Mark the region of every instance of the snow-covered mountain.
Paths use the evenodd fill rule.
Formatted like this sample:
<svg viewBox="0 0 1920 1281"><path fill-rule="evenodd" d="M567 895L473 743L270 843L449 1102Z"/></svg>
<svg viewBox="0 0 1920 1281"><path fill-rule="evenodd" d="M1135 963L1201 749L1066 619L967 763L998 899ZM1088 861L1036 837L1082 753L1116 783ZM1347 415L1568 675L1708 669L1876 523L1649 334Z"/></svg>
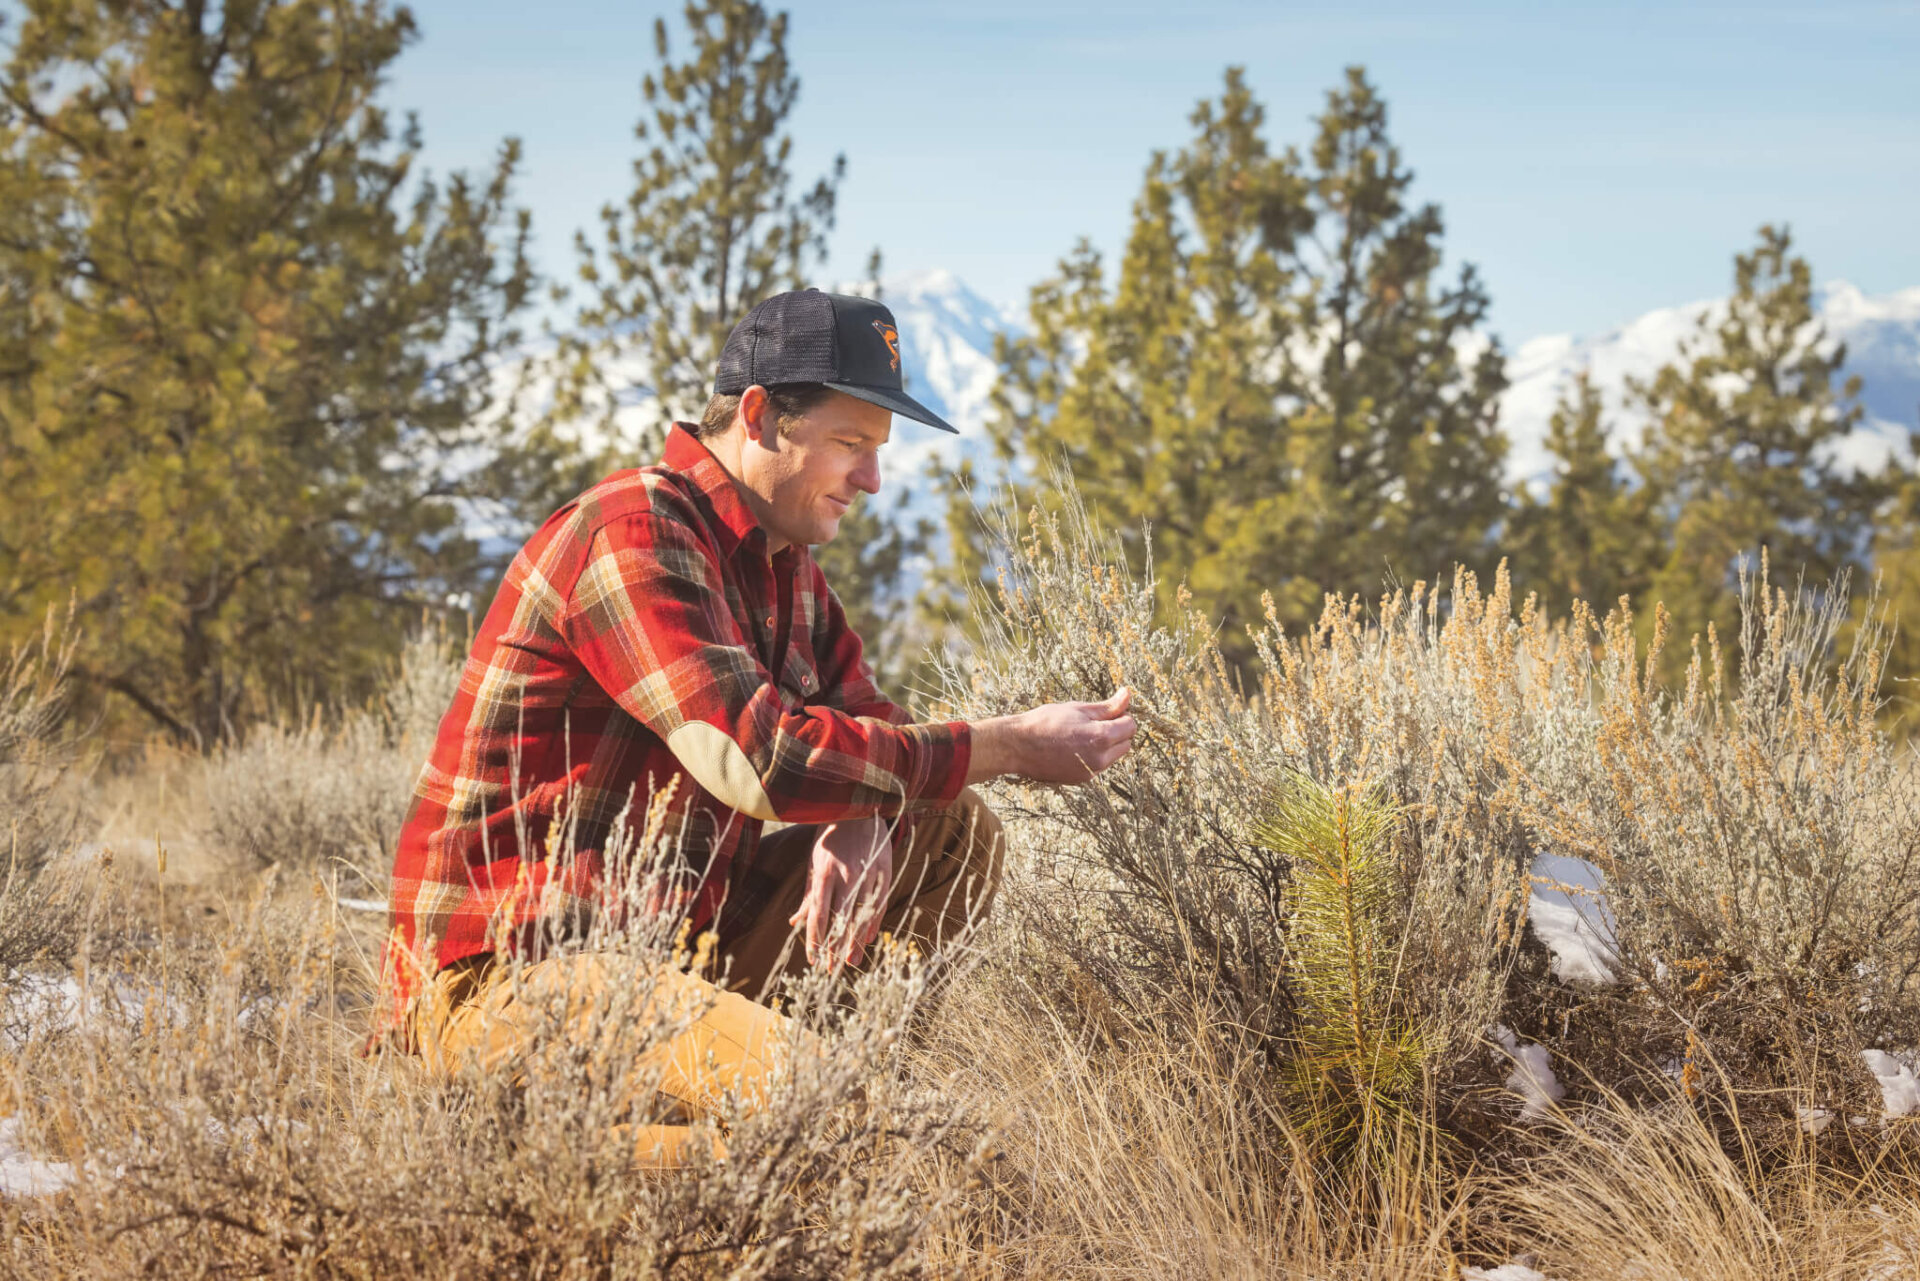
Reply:
<svg viewBox="0 0 1920 1281"><path fill-rule="evenodd" d="M1555 400L1577 372L1587 371L1604 398L1617 447L1636 438L1642 423L1620 410L1627 378L1649 378L1673 358L1704 312L1717 321L1725 317L1726 300L1711 300L1651 311L1617 328L1595 336L1547 335L1524 341L1508 359L1509 388L1502 401L1501 418L1512 444L1507 467L1514 483L1540 483L1551 471L1544 443ZM1908 433L1920 428L1920 287L1870 297L1849 283L1835 281L1818 290L1816 304L1829 339L1846 344L1845 372L1861 376L1864 421L1838 454L1844 464L1875 467L1894 451L1905 451Z"/></svg>
<svg viewBox="0 0 1920 1281"><path fill-rule="evenodd" d="M949 462L981 446L994 374L993 333L1000 328L1019 333L1023 318L1018 309L995 307L948 272L941 271L885 282L886 300L900 323L909 390L963 430L959 439L904 423L896 424L890 471L912 485L922 459L930 455ZM1702 314L1724 317L1726 300L1709 300L1655 310L1595 336L1547 335L1523 341L1508 357L1509 388L1501 401L1501 420L1511 440L1507 477L1516 485L1539 483L1551 472L1544 441L1556 399L1578 371L1586 370L1604 397L1618 445L1637 435L1640 423L1622 409L1627 378L1649 378L1674 357ZM1843 462L1875 467L1892 451L1905 451L1909 432L1920 429L1920 287L1870 296L1849 283L1836 280L1819 289L1816 303L1829 339L1847 345L1846 373L1860 375L1865 420L1841 453Z"/></svg>
<svg viewBox="0 0 1920 1281"><path fill-rule="evenodd" d="M1021 315L1016 309L998 306L979 296L949 271L936 270L882 280L882 300L894 314L900 337L902 367L908 393L961 430L958 437L897 417L882 462L889 487L903 483L915 490L915 498L929 497L921 471L929 457L951 467L961 458L983 456L986 446L984 425L990 415L990 397L997 371L993 352L996 333L1021 331ZM911 510L927 510L926 503L914 502Z"/></svg>
<svg viewBox="0 0 1920 1281"><path fill-rule="evenodd" d="M950 272L939 270L887 278L882 283L883 299L896 315L908 391L962 430L958 437L899 419L883 460L888 499L903 484L922 500L931 498L921 472L929 457L951 466L963 457L982 457L996 366L992 355L996 332L1022 330L1022 311L986 300ZM1587 370L1603 394L1618 445L1637 434L1639 424L1621 409L1627 377L1649 377L1674 355L1703 312L1724 315L1724 299L1653 310L1615 329L1594 336L1551 335L1532 338L1511 349L1501 419L1511 441L1507 472L1514 485L1540 484L1551 470L1544 443L1555 400L1577 371ZM1892 450L1905 450L1908 432L1920 427L1920 287L1869 296L1847 282L1831 282L1819 291L1817 305L1830 338L1847 344L1847 372L1861 375L1866 421L1841 456L1856 465L1876 465ZM620 420L636 426L651 416L646 404L623 405ZM638 358L629 358L634 378L642 373ZM924 502L914 502L910 510L930 510Z"/></svg>

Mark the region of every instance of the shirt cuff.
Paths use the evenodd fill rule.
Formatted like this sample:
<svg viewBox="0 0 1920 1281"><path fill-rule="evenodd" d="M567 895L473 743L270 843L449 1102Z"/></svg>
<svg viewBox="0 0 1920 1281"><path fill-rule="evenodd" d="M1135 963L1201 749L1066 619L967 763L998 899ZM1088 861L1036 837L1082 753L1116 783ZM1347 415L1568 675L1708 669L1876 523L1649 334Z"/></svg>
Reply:
<svg viewBox="0 0 1920 1281"><path fill-rule="evenodd" d="M925 722L902 727L914 740L922 760L913 772L914 782L910 792L896 808L902 815L937 811L951 804L965 786L970 768L972 749L972 727L967 721Z"/></svg>
<svg viewBox="0 0 1920 1281"><path fill-rule="evenodd" d="M940 803L943 807L955 800L966 785L970 770L972 750L972 729L970 723L963 721L952 721L943 723L950 736L950 756L947 773L940 795Z"/></svg>

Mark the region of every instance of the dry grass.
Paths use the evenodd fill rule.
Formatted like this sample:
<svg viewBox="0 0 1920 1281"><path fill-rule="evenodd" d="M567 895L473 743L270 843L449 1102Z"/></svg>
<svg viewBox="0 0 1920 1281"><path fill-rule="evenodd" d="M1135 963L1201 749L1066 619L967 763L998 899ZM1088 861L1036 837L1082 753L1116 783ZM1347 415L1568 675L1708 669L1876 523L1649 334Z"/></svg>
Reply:
<svg viewBox="0 0 1920 1281"><path fill-rule="evenodd" d="M261 869L273 864L343 871L366 892L383 884L388 860L411 797L414 779L458 683L459 656L445 635L423 634L409 641L382 696L370 705L332 716L316 704L303 718L258 726L244 742L218 748L198 777L201 799L197 837L213 852Z"/></svg>
<svg viewBox="0 0 1920 1281"><path fill-rule="evenodd" d="M730 1155L673 1178L634 1173L628 1128L655 1120L644 1079L636 1095L625 1066L685 1023L650 1014L651 977L676 960L666 919L618 934L554 941L617 956L634 980L609 991L582 1052L547 1058L523 1080L473 1069L446 1083L403 1056L357 1056L367 1029L376 933L343 912L322 882L280 888L270 873L245 900L223 903L217 923L180 936L145 885L108 885L73 969L70 1001L49 1000L54 975L15 975L7 997L40 1013L11 1043L0 1085L29 1146L66 1164L70 1185L56 1195L0 1203L10 1266L21 1274L111 1276L166 1273L331 1276L886 1276L910 1271L977 1162L982 1128L947 1097L918 1088L897 1070L899 1035L927 993L927 976L913 958L897 953L856 984L850 1010L818 979L788 993L795 1019L812 1034L766 1111L722 1116Z"/></svg>
<svg viewBox="0 0 1920 1281"><path fill-rule="evenodd" d="M1284 1277L1446 1278L1526 1252L1553 1278L1826 1278L1911 1275L1920 1242L1912 1121L1886 1121L1860 1050L1920 1046L1911 970L1920 949L1909 763L1873 727L1871 630L1850 660L1832 656L1836 614L1819 601L1752 590L1747 633L1672 698L1652 686L1627 620L1547 619L1464 576L1441 594L1417 585L1374 606L1335 600L1311 635L1257 634L1262 668L1244 684L1221 663L1204 618L1155 618L1154 592L1066 502L1059 516L1006 528L1005 580L973 603L982 638L938 693L952 712L973 717L1133 686L1147 727L1136 752L1088 788L993 787L1014 851L1001 902L963 963L933 976L897 955L843 1003L819 981L791 994L810 1039L769 1112L728 1116L730 1157L669 1178L633 1172L619 1127L647 1120L616 1069L672 1027L643 1016L648 978L672 953L671 922L582 942L623 955L636 978L604 1011L605 1035L517 1086L502 1075L436 1083L405 1058L360 1058L383 918L342 909L335 895L378 897L386 848L453 664L419 650L384 706L278 728L204 762L171 761L169 794L215 875L184 879L147 853L79 867L84 928L73 947L8 967L0 1107L29 1148L73 1167L62 1193L0 1201L7 1269L23 1275ZM1601 989L1560 984L1527 924L1532 858L1547 848L1602 867L1618 918L1620 983ZM1279 805L1289 776L1386 806L1365 892L1324 909L1346 867ZM1327 1020L1365 1010L1353 1044L1393 1043L1398 1114L1380 1161L1345 1161L1338 1118L1385 1084L1350 1055L1326 1071ZM1527 1121L1488 1033L1498 1023L1545 1047L1569 1092L1559 1109ZM1341 942L1359 951L1346 969L1365 1001L1329 1002ZM115 823L142 833L141 789L122 782ZM81 999L62 1014L45 1001L62 978ZM1808 1135L1794 1109L1818 1107L1835 1122ZM641 830L638 865L671 854Z"/></svg>
<svg viewBox="0 0 1920 1281"><path fill-rule="evenodd" d="M62 627L50 612L39 644L13 650L0 670L0 838L5 841L0 866L0 975L41 957L62 955L74 946L80 911L80 890L71 867L61 856L70 854L82 828L82 811L76 800L75 773L84 764L82 734L67 722L66 680L74 646L70 624Z"/></svg>

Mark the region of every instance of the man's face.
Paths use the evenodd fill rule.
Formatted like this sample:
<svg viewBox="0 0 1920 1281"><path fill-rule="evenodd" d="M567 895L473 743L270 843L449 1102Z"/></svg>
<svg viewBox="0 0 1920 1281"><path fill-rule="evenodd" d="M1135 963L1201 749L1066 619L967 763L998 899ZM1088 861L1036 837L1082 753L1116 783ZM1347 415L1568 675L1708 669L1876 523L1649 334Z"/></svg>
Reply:
<svg viewBox="0 0 1920 1281"><path fill-rule="evenodd" d="M741 470L746 487L759 501L753 505L775 551L785 544L822 545L837 534L840 521L860 493L876 494L882 484L877 451L889 440L892 416L889 410L835 391L806 414L786 436L779 433L770 407L764 413L761 432L749 434L742 447Z"/></svg>

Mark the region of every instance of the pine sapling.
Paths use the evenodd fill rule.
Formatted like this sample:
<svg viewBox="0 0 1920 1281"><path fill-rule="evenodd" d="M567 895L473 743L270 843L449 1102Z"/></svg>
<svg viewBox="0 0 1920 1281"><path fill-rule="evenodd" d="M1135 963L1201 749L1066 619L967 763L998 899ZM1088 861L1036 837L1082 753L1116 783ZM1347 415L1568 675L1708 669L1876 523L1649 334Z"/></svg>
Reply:
<svg viewBox="0 0 1920 1281"><path fill-rule="evenodd" d="M1420 1104L1427 1050L1421 1030L1407 1018L1398 998L1392 923L1399 898L1390 852L1401 817L1399 809L1371 784L1328 786L1300 773L1287 773L1273 790L1267 815L1254 828L1257 841L1292 861L1289 965L1300 1016L1289 1065L1294 1127L1316 1150L1313 1160L1355 1200L1383 1210L1396 1199L1388 1190L1405 1183L1411 1154L1417 1169L1429 1164L1438 1136Z"/></svg>

